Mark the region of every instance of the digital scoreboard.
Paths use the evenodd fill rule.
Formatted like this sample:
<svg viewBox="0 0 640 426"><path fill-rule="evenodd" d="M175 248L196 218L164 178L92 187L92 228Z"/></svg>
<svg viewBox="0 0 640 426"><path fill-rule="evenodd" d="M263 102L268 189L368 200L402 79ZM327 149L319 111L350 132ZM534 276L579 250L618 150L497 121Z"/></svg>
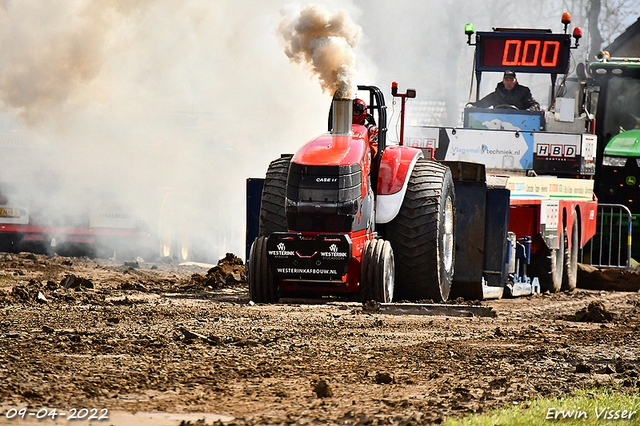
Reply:
<svg viewBox="0 0 640 426"><path fill-rule="evenodd" d="M510 32L496 31L492 32L477 32L476 37L476 71L500 71L511 70L529 73L566 74L569 61L571 43L571 36L567 34L556 34L540 32Z"/></svg>

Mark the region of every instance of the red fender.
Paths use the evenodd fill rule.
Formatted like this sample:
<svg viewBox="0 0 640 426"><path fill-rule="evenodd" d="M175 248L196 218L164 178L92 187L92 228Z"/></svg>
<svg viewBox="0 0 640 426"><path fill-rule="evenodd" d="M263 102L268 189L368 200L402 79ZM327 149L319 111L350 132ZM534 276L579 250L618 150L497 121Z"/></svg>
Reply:
<svg viewBox="0 0 640 426"><path fill-rule="evenodd" d="M383 153L380 164L377 186L376 209L376 223L386 223L392 220L398 213L402 204L410 176L417 160L424 157L422 151L418 149L402 146L387 146Z"/></svg>
<svg viewBox="0 0 640 426"><path fill-rule="evenodd" d="M579 239L580 249L595 235L596 229L597 207L597 200L594 195L594 200L588 201L584 200L578 201L561 201L560 206L564 211L566 215L566 228L569 245L571 245L573 232L580 232L578 239ZM579 229L573 229L573 223L574 215L578 215Z"/></svg>

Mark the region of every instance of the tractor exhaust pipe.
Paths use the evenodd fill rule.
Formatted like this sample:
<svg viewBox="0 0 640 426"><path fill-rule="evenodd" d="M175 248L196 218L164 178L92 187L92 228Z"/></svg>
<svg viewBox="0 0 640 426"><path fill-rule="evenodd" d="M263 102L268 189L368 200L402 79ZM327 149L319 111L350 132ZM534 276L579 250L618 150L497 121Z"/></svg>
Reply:
<svg viewBox="0 0 640 426"><path fill-rule="evenodd" d="M334 95L332 105L332 135L337 136L352 136L352 116L353 100L347 97L344 90L338 90Z"/></svg>

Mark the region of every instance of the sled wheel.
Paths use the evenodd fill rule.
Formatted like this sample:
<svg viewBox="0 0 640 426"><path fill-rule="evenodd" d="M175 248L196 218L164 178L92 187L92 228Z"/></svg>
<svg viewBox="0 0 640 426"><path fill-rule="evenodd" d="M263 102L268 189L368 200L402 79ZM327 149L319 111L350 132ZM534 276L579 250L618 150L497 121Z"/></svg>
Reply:
<svg viewBox="0 0 640 426"><path fill-rule="evenodd" d="M389 242L382 240L366 241L364 248L361 265L361 283L362 287L361 294L363 301L373 300L384 303L388 303L393 300L394 292L394 277L395 279L393 251Z"/></svg>
<svg viewBox="0 0 640 426"><path fill-rule="evenodd" d="M268 236L275 232L286 232L287 228L285 207L286 187L289 168L292 156L288 155L277 159L271 162L268 168L265 179L262 194L260 211L259 236Z"/></svg>
<svg viewBox="0 0 640 426"><path fill-rule="evenodd" d="M395 259L396 299L446 301L449 295L454 272L455 258L454 228L455 222L454 210L455 202L454 184L449 168L432 160L419 159L416 163L409 180L403 203L397 216L386 226L385 237L391 243Z"/></svg>
<svg viewBox="0 0 640 426"><path fill-rule="evenodd" d="M257 303L276 303L280 298L280 292L269 269L267 257L267 237L259 237L255 239L250 251L249 274L249 283L250 299Z"/></svg>
<svg viewBox="0 0 640 426"><path fill-rule="evenodd" d="M184 262L192 260L191 239L191 234L187 225L189 216L185 207L187 204L184 197L174 192L170 192L164 197L160 212L159 229L159 247L161 260L170 261Z"/></svg>
<svg viewBox="0 0 640 426"><path fill-rule="evenodd" d="M184 262L189 261L191 258L191 253L190 242L187 242L183 241L183 246L182 244L180 252L181 260Z"/></svg>
<svg viewBox="0 0 640 426"><path fill-rule="evenodd" d="M192 260L191 243L189 235L185 233L178 236L177 234L165 227L161 236L160 237L160 255L162 260L169 261L186 262Z"/></svg>
<svg viewBox="0 0 640 426"><path fill-rule="evenodd" d="M161 255L162 259L171 258L172 250L172 235L162 235L161 238Z"/></svg>
<svg viewBox="0 0 640 426"><path fill-rule="evenodd" d="M574 216L572 228L571 245L569 248L567 234L565 228L565 245L564 268L562 283L562 290L572 291L576 289L577 283L577 269L579 246L578 212L574 212Z"/></svg>
<svg viewBox="0 0 640 426"><path fill-rule="evenodd" d="M532 254L531 259L531 277L538 277L542 291L547 291L554 293L560 291L562 285L564 258L564 227L560 227L559 249L548 249L541 253Z"/></svg>
<svg viewBox="0 0 640 426"><path fill-rule="evenodd" d="M174 251L176 257L179 262L186 262L192 260L191 241L189 234L185 231L180 235L175 242L175 246Z"/></svg>

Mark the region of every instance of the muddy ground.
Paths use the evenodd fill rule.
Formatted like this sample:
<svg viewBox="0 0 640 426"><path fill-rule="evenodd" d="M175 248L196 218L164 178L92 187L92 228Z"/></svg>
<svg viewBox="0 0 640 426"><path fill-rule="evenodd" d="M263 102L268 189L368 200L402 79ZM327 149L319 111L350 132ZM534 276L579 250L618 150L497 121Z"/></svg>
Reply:
<svg viewBox="0 0 640 426"><path fill-rule="evenodd" d="M507 405L522 404L536 396L569 394L580 386L614 384L624 392L640 392L640 293L580 289L571 293L482 302L496 313L496 317L462 317L388 314L363 309L363 304L330 300L319 302L299 301L269 306L250 303L241 261L231 255L216 268L160 263L117 263L107 260L0 253L0 423L21 424L29 422L5 419L12 409L26 408L33 413L44 407L67 413L84 408L109 411L111 420L78 424L135 424L130 420L119 420L122 413L178 413L154 424L188 424L188 413L209 413L201 424L375 424L440 424L445 418ZM35 424L68 424L60 417Z"/></svg>

